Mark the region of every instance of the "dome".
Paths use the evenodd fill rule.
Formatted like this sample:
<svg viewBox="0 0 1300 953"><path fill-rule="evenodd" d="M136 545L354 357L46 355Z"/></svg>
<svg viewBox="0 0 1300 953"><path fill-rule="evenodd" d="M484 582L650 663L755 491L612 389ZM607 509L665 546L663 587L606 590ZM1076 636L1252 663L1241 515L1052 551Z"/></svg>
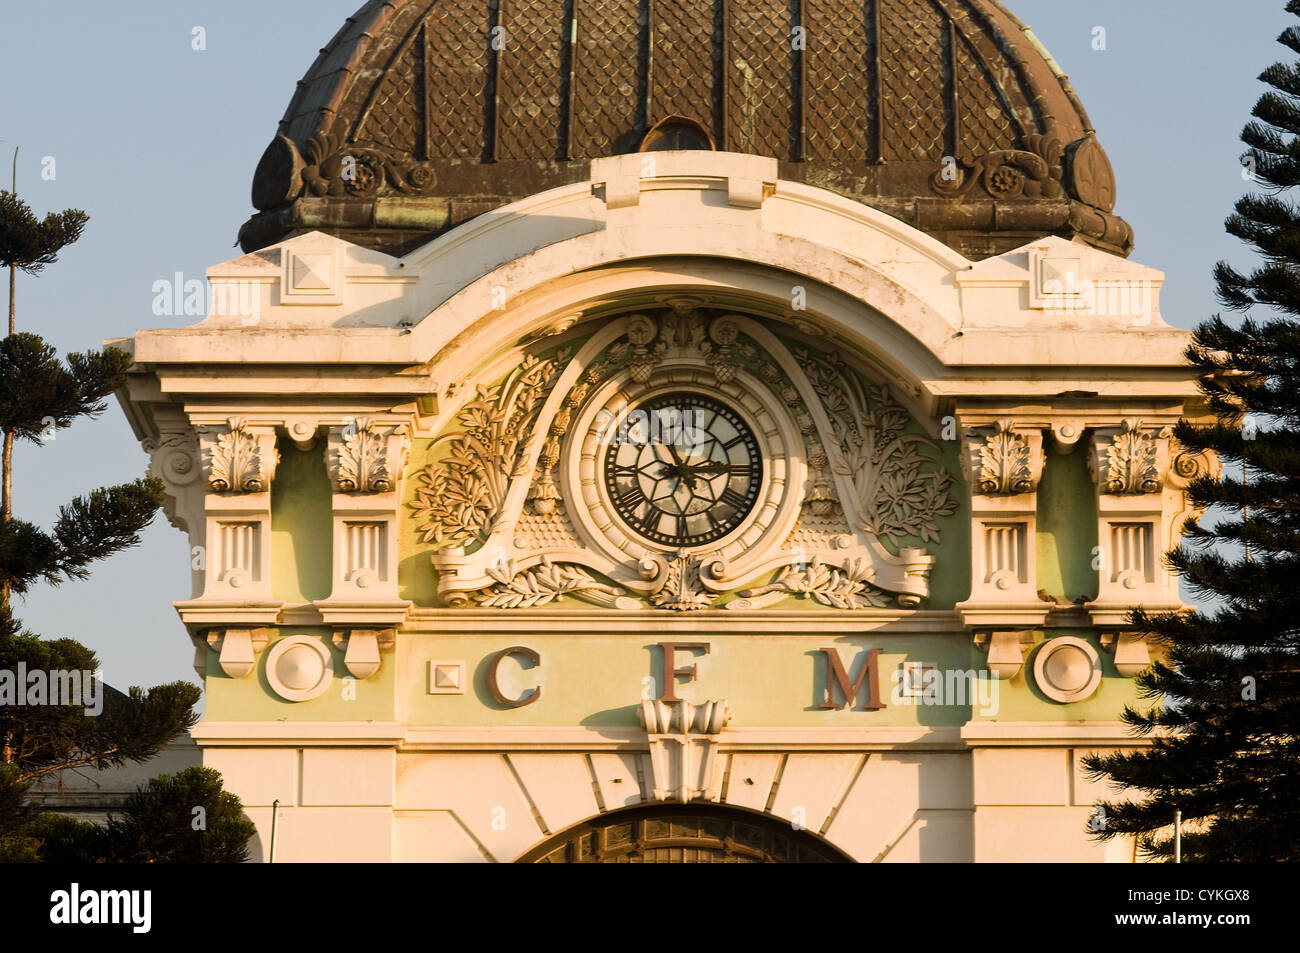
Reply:
<svg viewBox="0 0 1300 953"><path fill-rule="evenodd" d="M783 178L826 189L891 214L978 260L1051 234L1126 255L1132 247L1132 229L1114 213L1115 185L1110 163L1066 77L1032 33L996 0L466 0L371 0L347 21L302 79L255 173L252 196L257 213L240 229L240 244L249 252L308 230L321 230L374 249L400 255L478 214L547 189L587 179L589 159L645 149L713 149L775 157Z"/></svg>

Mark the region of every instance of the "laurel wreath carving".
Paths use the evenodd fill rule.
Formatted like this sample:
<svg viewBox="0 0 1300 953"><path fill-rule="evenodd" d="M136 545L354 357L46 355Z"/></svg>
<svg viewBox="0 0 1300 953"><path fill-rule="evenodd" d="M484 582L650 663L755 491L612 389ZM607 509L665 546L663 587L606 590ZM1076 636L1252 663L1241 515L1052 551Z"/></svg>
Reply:
<svg viewBox="0 0 1300 953"><path fill-rule="evenodd" d="M592 601L607 604L617 597L625 595L625 591L599 582L580 567L567 564L555 564L544 556L540 565L516 574L512 563L503 568L488 569L488 574L496 584L475 594L473 598L477 605L488 608L521 609L546 605L567 595L594 597Z"/></svg>
<svg viewBox="0 0 1300 953"><path fill-rule="evenodd" d="M818 558L803 567L788 567L769 585L743 591L739 595L743 598L751 598L771 592L783 592L806 598L828 607L848 610L885 607L888 602L888 594L870 585L870 581L874 574L874 569L866 559L851 560L842 568L825 564Z"/></svg>

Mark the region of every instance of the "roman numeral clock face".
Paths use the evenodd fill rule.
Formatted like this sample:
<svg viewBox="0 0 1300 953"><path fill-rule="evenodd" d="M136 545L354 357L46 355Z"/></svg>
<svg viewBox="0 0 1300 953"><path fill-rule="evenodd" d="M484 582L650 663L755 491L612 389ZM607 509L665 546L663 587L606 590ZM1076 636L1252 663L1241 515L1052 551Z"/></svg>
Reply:
<svg viewBox="0 0 1300 953"><path fill-rule="evenodd" d="M719 401L697 394L669 394L649 399L626 415L626 425L612 430L604 464L604 480L613 505L622 521L639 536L656 543L679 547L698 546L719 540L742 523L754 506L760 489L762 467L758 444L749 426L737 412Z"/></svg>

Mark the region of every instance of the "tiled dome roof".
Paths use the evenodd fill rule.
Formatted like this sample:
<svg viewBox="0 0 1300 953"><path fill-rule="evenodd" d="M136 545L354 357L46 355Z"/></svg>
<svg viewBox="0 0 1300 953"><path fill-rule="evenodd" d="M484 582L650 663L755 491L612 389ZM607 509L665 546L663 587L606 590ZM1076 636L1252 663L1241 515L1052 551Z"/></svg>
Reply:
<svg viewBox="0 0 1300 953"><path fill-rule="evenodd" d="M1069 82L1031 32L996 0L371 0L346 22L301 81L253 179L253 202L259 211L240 230L247 251L309 229L321 229L374 248L401 254L474 215L555 186L585 179L590 158L637 151L657 125L673 144L777 157L782 177L829 189L905 220L973 258L984 258L1049 234L1082 238L1106 250L1127 254L1133 242L1130 226L1112 213L1116 191L1111 167Z"/></svg>

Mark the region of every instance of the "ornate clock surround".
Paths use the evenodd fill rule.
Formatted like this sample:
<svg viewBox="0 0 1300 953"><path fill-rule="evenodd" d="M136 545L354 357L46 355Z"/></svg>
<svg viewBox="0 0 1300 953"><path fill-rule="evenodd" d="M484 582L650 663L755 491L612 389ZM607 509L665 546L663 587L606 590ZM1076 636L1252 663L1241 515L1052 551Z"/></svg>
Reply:
<svg viewBox="0 0 1300 953"><path fill-rule="evenodd" d="M668 297L650 312L609 316L573 353L567 348L524 342L523 358L500 384L478 387L480 399L458 418L466 433L447 428L437 441L452 440L454 480L448 480L445 460L425 467L413 506L425 542L435 542L440 597L450 606L531 608L569 597L614 609L763 609L794 595L836 608L917 607L928 594L933 557L909 540L939 541L935 518L953 512L952 477L939 459L940 450L892 395L828 342L808 333L809 323L796 314L784 318L808 344L787 344L768 327L769 319L709 307L702 298ZM744 415L763 451L763 474L756 503L740 524L712 543L680 548L647 540L621 522L603 484L600 430L606 420L651 398L684 391L716 400ZM479 479L493 465L502 477L486 502L457 483ZM452 513L442 501L448 492L475 501ZM512 414L485 430L485 412ZM572 338L582 333L570 320L559 333ZM451 533L468 543L447 545Z"/></svg>
<svg viewBox="0 0 1300 953"><path fill-rule="evenodd" d="M611 559L640 561L682 552L714 555L727 560L738 559L769 531L788 533L798 516L799 500L795 488L799 486L807 468L793 448L802 444L798 431L757 379L742 371L726 384L716 382L708 365L700 358L685 358L653 374L643 383L636 382L627 371L610 380L596 393L576 421L567 451L570 463L563 471L564 498L582 503L567 509L584 541L605 551ZM746 420L763 456L760 482L755 501L739 524L718 540L697 546L678 546L653 542L636 533L617 517L602 474L606 448L599 422L605 413L616 417L620 410L629 412L650 399L673 393L689 393L711 398L733 409Z"/></svg>

